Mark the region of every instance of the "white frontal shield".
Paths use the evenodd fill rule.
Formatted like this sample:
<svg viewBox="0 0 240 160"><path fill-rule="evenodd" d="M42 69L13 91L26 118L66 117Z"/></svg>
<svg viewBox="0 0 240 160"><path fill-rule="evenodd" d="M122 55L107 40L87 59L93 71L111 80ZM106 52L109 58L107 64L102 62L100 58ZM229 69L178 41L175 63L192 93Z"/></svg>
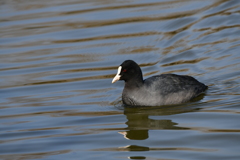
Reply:
<svg viewBox="0 0 240 160"><path fill-rule="evenodd" d="M122 67L120 66L119 65L118 70L116 76L113 78L112 83L114 83L120 79L121 75L120 74Z"/></svg>

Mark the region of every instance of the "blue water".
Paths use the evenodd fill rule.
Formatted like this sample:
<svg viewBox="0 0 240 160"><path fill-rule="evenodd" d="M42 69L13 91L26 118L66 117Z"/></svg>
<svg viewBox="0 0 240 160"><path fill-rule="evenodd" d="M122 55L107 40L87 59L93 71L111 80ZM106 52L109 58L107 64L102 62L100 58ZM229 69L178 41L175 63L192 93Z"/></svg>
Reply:
<svg viewBox="0 0 240 160"><path fill-rule="evenodd" d="M0 6L0 159L7 160L38 159L48 160L57 159L82 159L86 160L99 159L112 160L116 159L179 160L200 160L204 159L229 160L240 160L240 75L240 0L224 0L174 1L166 0L136 1L132 0L128 1L78 1L74 0L68 1L51 0L45 1L11 1L3 0ZM190 75L209 86L205 94L191 102L179 105L141 108L124 108L121 99L124 82L111 83L119 65L126 59L131 59L137 62L141 67L145 78L158 74L167 73Z"/></svg>

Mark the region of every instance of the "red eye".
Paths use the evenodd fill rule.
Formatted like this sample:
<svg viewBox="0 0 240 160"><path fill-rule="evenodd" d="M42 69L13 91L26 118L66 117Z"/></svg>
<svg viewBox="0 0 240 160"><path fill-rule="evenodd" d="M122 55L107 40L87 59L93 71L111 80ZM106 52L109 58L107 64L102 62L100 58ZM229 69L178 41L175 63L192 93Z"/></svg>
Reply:
<svg viewBox="0 0 240 160"><path fill-rule="evenodd" d="M126 72L128 70L124 69L123 72Z"/></svg>

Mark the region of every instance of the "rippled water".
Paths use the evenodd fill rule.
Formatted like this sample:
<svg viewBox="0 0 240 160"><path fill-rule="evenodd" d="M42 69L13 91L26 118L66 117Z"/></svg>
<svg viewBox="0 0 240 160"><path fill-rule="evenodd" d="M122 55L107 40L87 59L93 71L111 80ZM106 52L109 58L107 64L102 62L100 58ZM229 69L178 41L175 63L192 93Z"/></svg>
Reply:
<svg viewBox="0 0 240 160"><path fill-rule="evenodd" d="M30 1L2 0L0 7L0 101L0 159L7 160L38 159L130 159L169 160L236 159L240 159L240 38L240 0L177 0L123 1L119 0L111 1L104 0L88 1L69 0L71 1L55 0ZM145 77L163 73L171 73L191 75L209 86L207 93L195 101L180 105L145 108L122 108L121 95L124 82L110 83L117 71L117 67L126 59L132 59L141 65Z"/></svg>

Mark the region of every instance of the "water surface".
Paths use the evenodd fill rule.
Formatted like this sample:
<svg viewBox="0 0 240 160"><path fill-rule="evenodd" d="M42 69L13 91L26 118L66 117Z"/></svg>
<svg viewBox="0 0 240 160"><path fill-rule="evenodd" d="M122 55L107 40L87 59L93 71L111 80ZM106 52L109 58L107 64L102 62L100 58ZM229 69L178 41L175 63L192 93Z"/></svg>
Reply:
<svg viewBox="0 0 240 160"><path fill-rule="evenodd" d="M72 0L68 1L55 0L41 1L11 1L3 0L0 6L0 122L0 159L6 160L37 159L121 159L178 160L200 160L204 159L229 160L240 158L240 75L240 0L177 0L123 1L119 0L109 1L105 0L87 1ZM145 78L158 74L165 73L186 74L194 77L210 87L205 94L194 101L181 105L140 108L123 108L121 100L121 94L124 86L124 82L111 83L119 65L126 59L131 59L135 61L141 66Z"/></svg>

